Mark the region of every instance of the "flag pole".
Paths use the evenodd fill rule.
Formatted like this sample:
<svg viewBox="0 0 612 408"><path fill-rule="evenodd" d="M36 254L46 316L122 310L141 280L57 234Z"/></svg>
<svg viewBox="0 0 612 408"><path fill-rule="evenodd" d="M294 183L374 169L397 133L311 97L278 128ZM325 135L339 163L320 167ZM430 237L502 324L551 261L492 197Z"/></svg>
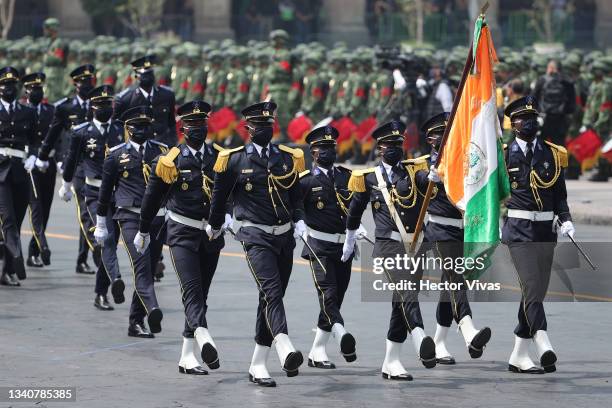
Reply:
<svg viewBox="0 0 612 408"><path fill-rule="evenodd" d="M459 85L453 103L448 122L445 128L438 150L438 154L433 167L437 168L442 158L442 152L449 135L456 113L467 78L473 66L474 61L473 48L473 41L469 48L468 54ZM409 250L414 254L424 223L424 219L433 193L434 183L429 180L423 203L420 209L419 215ZM489 6L488 0L480 10L479 18L483 17Z"/></svg>

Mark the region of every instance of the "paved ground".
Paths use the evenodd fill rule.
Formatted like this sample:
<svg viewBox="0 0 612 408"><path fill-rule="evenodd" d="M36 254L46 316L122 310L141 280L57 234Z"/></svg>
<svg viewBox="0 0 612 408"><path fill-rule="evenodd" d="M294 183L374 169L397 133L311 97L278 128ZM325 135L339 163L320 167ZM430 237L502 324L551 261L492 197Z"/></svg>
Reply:
<svg viewBox="0 0 612 408"><path fill-rule="evenodd" d="M458 335L452 330L449 347L457 357L458 365L427 370L416 361L412 348L407 342L402 359L415 377L415 381L401 384L382 381L380 372L390 308L388 304L360 302L359 273L355 272L343 309L347 326L358 340L358 360L350 365L344 362L333 346L329 347L331 357L339 367L336 371L322 371L305 367L295 379L283 376L275 354L269 366L278 384L277 389L261 389L249 383L246 375L251 355L257 291L237 244L232 241L226 248L211 289L208 321L220 351L221 368L205 378L180 375L176 368L180 352L183 312L176 278L171 268L158 288L158 295L164 312L163 331L155 340L142 340L126 337L128 304L119 305L114 312L99 312L93 306L93 278L74 274L76 229L73 219L74 205L56 202L49 231L53 254L53 266L43 270L29 270L28 278L18 290L0 289L0 386L76 386L77 401L72 403L14 403L0 402L0 406L73 407L154 407L277 406L347 406L493 407L537 406L542 407L605 407L612 396L612 354L609 347L612 330L609 318L612 307L610 303L552 303L547 305L550 334L560 360L557 373L543 376L516 376L506 371L516 316L516 303L478 303L473 305L475 322L492 326L493 338L481 360L470 360ZM315 319L318 312L315 293L308 268L302 261L295 265L286 300L290 334L296 346L306 354L311 344ZM612 233L607 227L578 225L578 231L583 240L610 240ZM425 303L422 308L427 330L432 335L435 325L435 303ZM121 265L128 288L132 288L127 259L121 248Z"/></svg>
<svg viewBox="0 0 612 408"><path fill-rule="evenodd" d="M586 180L586 176L582 176L580 180L567 180L568 199L568 203L575 221L589 224L606 225L612 225L612 179L606 183L602 183L590 182Z"/></svg>

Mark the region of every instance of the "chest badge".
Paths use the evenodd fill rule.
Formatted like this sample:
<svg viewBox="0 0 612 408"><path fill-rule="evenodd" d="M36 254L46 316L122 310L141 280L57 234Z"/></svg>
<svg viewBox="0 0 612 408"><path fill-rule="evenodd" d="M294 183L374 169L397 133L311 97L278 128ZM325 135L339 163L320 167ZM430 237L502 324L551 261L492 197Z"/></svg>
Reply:
<svg viewBox="0 0 612 408"><path fill-rule="evenodd" d="M287 164L284 163L282 167L283 169L283 171L287 171L288 169L288 168Z"/></svg>
<svg viewBox="0 0 612 408"><path fill-rule="evenodd" d="M550 165L546 160L543 164L544 169L546 169L546 171L549 167Z"/></svg>
<svg viewBox="0 0 612 408"><path fill-rule="evenodd" d="M374 203L374 207L376 210L380 209L381 205L379 201L377 201Z"/></svg>
<svg viewBox="0 0 612 408"><path fill-rule="evenodd" d="M189 186L190 185L186 182L183 182L181 185L181 189L184 191L188 190Z"/></svg>
<svg viewBox="0 0 612 408"><path fill-rule="evenodd" d="M248 181L245 185L245 190L250 192L251 190L252 192L253 185L249 182Z"/></svg>
<svg viewBox="0 0 612 408"><path fill-rule="evenodd" d="M123 177L126 178L129 176L129 173L126 169L122 174Z"/></svg>
<svg viewBox="0 0 612 408"><path fill-rule="evenodd" d="M319 200L316 205L317 209L322 210L324 208L324 204L323 202Z"/></svg>
<svg viewBox="0 0 612 408"><path fill-rule="evenodd" d="M95 138L91 138L87 140L87 148L92 150L95 149L96 149L97 145L96 140Z"/></svg>
<svg viewBox="0 0 612 408"><path fill-rule="evenodd" d="M511 184L511 188L513 189L517 189L518 187L518 182L514 181Z"/></svg>

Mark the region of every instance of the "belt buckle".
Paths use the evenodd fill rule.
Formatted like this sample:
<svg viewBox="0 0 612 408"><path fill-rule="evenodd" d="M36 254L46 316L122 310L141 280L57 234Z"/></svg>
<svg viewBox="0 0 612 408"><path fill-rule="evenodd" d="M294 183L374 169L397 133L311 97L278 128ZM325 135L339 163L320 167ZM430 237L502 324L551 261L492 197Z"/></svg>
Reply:
<svg viewBox="0 0 612 408"><path fill-rule="evenodd" d="M531 212L530 215L531 215L530 219L532 222L536 222L537 220L537 212L533 211L535 212Z"/></svg>
<svg viewBox="0 0 612 408"><path fill-rule="evenodd" d="M276 235L276 232L279 227L277 226L272 226L272 232L270 232L274 235Z"/></svg>

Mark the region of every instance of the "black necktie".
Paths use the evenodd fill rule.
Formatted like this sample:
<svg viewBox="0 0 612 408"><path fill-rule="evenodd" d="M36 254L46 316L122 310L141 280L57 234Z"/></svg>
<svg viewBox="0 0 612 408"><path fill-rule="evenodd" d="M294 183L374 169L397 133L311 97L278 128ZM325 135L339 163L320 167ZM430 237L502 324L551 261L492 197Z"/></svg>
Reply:
<svg viewBox="0 0 612 408"><path fill-rule="evenodd" d="M265 160L268 158L267 153L267 148L265 147L263 147L261 151L261 158Z"/></svg>
<svg viewBox="0 0 612 408"><path fill-rule="evenodd" d="M9 105L8 112L9 116L12 116L14 111L13 106L13 105L11 102Z"/></svg>
<svg viewBox="0 0 612 408"><path fill-rule="evenodd" d="M197 151L195 156L199 163L201 164L202 162L202 153L199 151Z"/></svg>
<svg viewBox="0 0 612 408"><path fill-rule="evenodd" d="M108 133L108 129L109 125L106 123L105 123L101 125L103 132L102 130L102 135L106 135Z"/></svg>
<svg viewBox="0 0 612 408"><path fill-rule="evenodd" d="M142 157L144 154L144 145L140 145L139 149L139 153Z"/></svg>
<svg viewBox="0 0 612 408"><path fill-rule="evenodd" d="M331 181L331 183L335 185L334 171L333 167L329 169L327 173L328 176Z"/></svg>
<svg viewBox="0 0 612 408"><path fill-rule="evenodd" d="M528 142L527 144L527 148L526 157L529 164L531 164L533 157L533 142Z"/></svg>

